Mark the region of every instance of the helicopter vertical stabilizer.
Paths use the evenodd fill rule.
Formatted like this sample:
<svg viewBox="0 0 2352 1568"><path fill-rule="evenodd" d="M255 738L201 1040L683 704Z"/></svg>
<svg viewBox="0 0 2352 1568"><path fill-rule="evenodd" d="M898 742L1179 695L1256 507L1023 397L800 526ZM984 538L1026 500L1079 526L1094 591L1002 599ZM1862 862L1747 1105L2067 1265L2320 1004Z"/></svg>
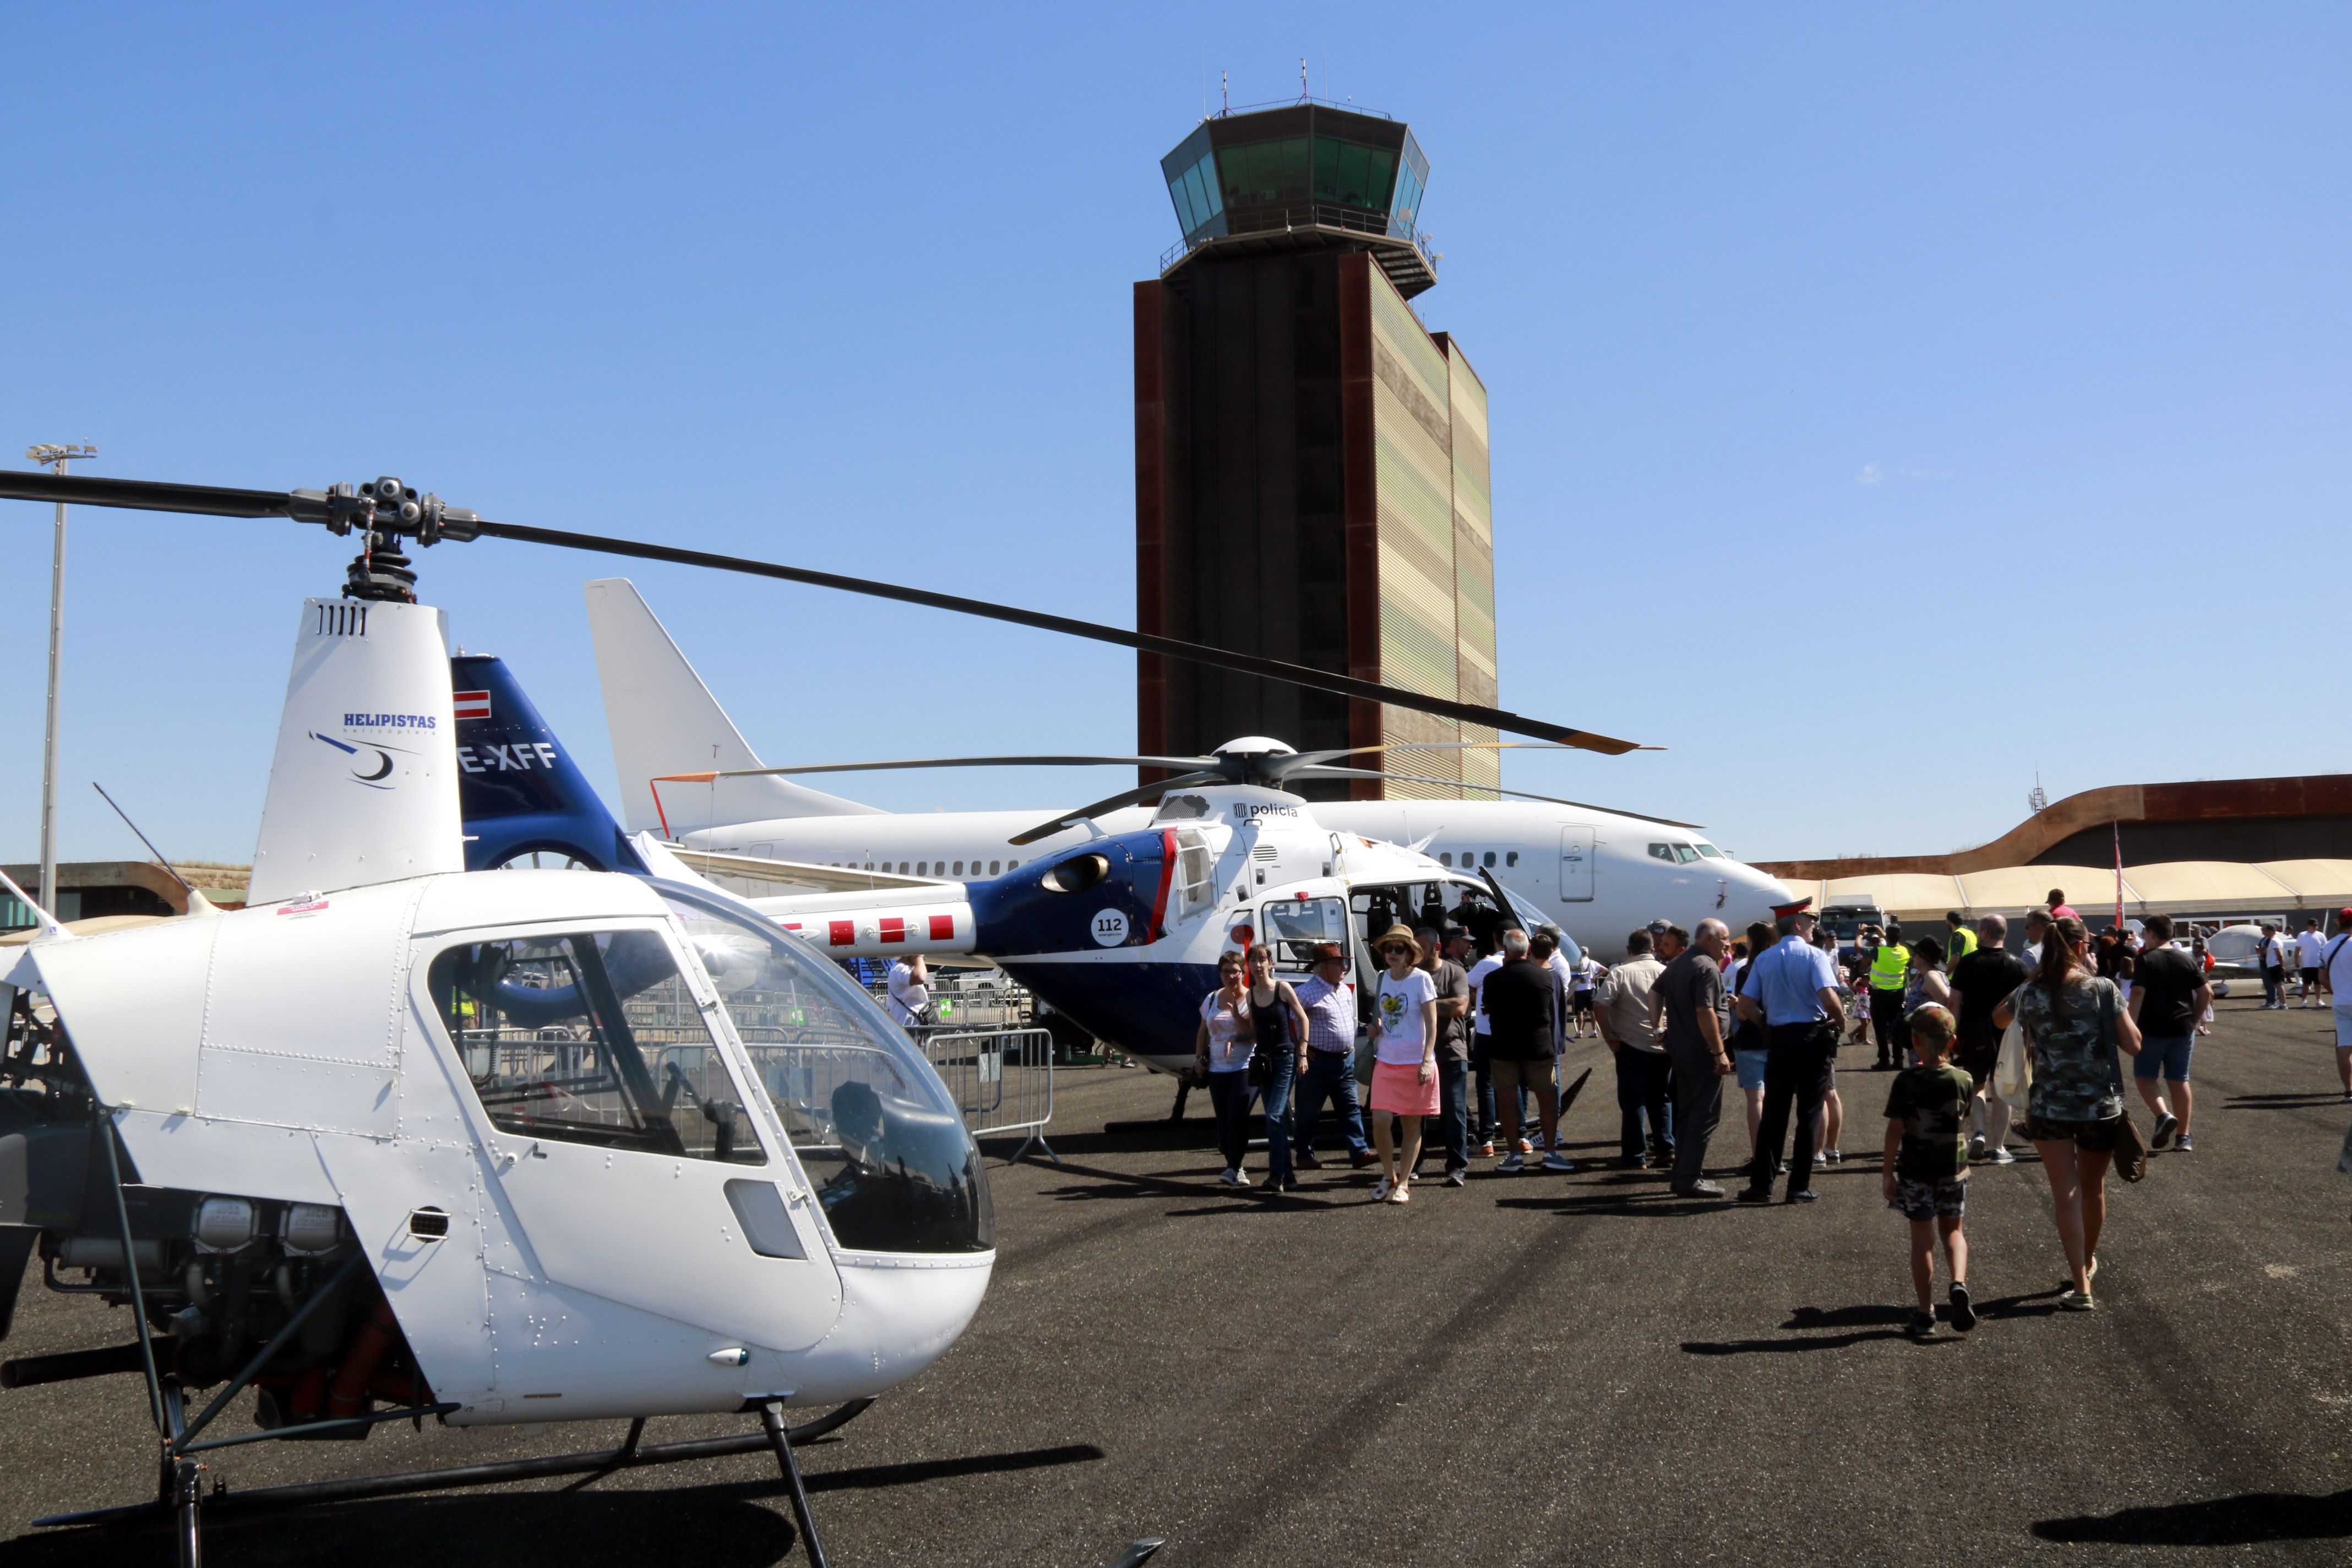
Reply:
<svg viewBox="0 0 2352 1568"><path fill-rule="evenodd" d="M465 868L454 750L450 668L440 610L394 602L311 599L305 602L254 861L248 900L253 905L279 902L307 891L323 892Z"/></svg>
<svg viewBox="0 0 2352 1568"><path fill-rule="evenodd" d="M657 806L651 780L668 774L759 768L763 765L628 579L614 578L588 582L585 595L626 824L630 831L662 831L666 837L711 825L776 818L877 814L878 809L774 777L728 778L707 784L665 786Z"/></svg>

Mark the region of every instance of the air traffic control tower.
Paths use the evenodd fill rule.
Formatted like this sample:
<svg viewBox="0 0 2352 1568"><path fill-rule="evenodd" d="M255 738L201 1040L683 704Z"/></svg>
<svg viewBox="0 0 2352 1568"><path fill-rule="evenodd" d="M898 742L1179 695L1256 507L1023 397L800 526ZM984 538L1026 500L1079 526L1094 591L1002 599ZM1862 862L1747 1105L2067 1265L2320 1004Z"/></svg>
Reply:
<svg viewBox="0 0 2352 1568"><path fill-rule="evenodd" d="M1429 164L1405 123L1352 108L1306 103L1206 118L1161 163L1182 237L1134 294L1139 627L1463 700L1495 704L1496 676L1486 394L1456 342L1426 330L1407 301L1434 285L1433 261L1416 223ZM1305 750L1370 744L1494 740L1490 730L1139 655L1139 749L1150 754L1198 754L1234 736L1266 734ZM1356 763L1439 782L1306 785L1319 797L1454 798L1499 783L1497 752L1402 749Z"/></svg>

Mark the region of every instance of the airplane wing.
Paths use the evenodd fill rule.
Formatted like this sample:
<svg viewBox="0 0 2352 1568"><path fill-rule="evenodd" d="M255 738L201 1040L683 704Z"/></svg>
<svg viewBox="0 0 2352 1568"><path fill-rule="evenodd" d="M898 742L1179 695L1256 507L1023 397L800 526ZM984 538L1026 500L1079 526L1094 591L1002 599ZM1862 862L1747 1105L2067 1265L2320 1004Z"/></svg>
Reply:
<svg viewBox="0 0 2352 1568"><path fill-rule="evenodd" d="M960 882L854 868L781 860L750 856L700 852L668 846L669 851L683 865L741 895L748 889L732 885L738 882L767 884L749 890L750 897L768 896L796 888L827 892L899 889L929 889L962 886Z"/></svg>

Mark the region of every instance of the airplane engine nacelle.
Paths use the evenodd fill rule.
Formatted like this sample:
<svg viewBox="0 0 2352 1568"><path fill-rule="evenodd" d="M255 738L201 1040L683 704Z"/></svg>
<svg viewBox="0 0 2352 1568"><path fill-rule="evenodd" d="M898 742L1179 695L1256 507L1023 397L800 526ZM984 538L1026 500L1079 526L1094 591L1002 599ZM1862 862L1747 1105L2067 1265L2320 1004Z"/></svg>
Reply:
<svg viewBox="0 0 2352 1568"><path fill-rule="evenodd" d="M975 951L991 954L1066 952L1148 945L1162 937L1177 858L1172 831L1145 831L1102 838L1032 862L1003 877L968 885L979 932Z"/></svg>

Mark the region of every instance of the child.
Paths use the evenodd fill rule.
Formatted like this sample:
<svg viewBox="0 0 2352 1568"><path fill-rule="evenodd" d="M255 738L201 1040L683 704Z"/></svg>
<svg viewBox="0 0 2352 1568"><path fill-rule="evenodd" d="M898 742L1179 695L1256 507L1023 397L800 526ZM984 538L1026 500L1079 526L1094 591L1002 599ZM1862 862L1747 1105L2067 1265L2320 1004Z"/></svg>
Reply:
<svg viewBox="0 0 2352 1568"><path fill-rule="evenodd" d="M1885 1110L1887 1119L1883 1189L1889 1205L1910 1220L1912 1274L1919 1309L1906 1331L1918 1339L1932 1338L1937 1330L1932 1298L1934 1241L1940 1232L1950 1273L1948 1321L1959 1331L1971 1331L1977 1321L1967 1287L1968 1248L1962 1227L1968 1177L1967 1121L1976 1084L1969 1074L1948 1062L1957 1026L1953 1015L1942 1005L1927 1003L1907 1016L1913 1047L1923 1064L1900 1070L1892 1083Z"/></svg>

